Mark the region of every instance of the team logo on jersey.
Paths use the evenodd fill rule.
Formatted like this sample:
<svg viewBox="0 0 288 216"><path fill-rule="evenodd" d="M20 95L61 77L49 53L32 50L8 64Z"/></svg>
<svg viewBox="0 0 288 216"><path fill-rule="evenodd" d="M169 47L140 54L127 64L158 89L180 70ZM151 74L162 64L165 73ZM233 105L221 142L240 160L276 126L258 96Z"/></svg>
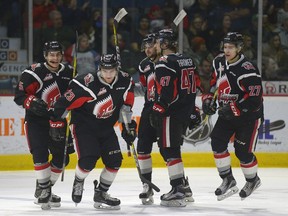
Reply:
<svg viewBox="0 0 288 216"><path fill-rule="evenodd" d="M40 67L40 63L35 63L37 64L33 64L32 63L31 68L33 71L38 67Z"/></svg>
<svg viewBox="0 0 288 216"><path fill-rule="evenodd" d="M93 113L96 117L96 118L103 119L109 118L113 113L115 109L111 95L109 95L109 96L98 102L96 104L94 108Z"/></svg>
<svg viewBox="0 0 288 216"><path fill-rule="evenodd" d="M47 81L53 79L53 75L50 73L48 74L46 74L45 79L44 77L43 81Z"/></svg>
<svg viewBox="0 0 288 216"><path fill-rule="evenodd" d="M231 94L231 86L227 77L226 74L220 78L219 81L218 96L219 94L219 102L226 104L230 103L232 101L236 101L238 97L238 95L236 94Z"/></svg>
<svg viewBox="0 0 288 216"><path fill-rule="evenodd" d="M71 101L75 98L75 95L71 89L67 90L64 95L64 96L66 99L66 100L70 102Z"/></svg>
<svg viewBox="0 0 288 216"><path fill-rule="evenodd" d="M48 109L51 108L53 108L56 101L60 96L61 95L60 91L56 82L53 82L53 83L44 89L42 93L42 99L47 103L48 107Z"/></svg>
<svg viewBox="0 0 288 216"><path fill-rule="evenodd" d="M104 87L100 89L97 95L98 96L105 94L107 91L105 87Z"/></svg>
<svg viewBox="0 0 288 216"><path fill-rule="evenodd" d="M85 87L86 86L90 85L88 84L94 81L94 78L92 74L88 73L84 78Z"/></svg>
<svg viewBox="0 0 288 216"><path fill-rule="evenodd" d="M147 100L150 101L154 101L155 97L155 87L154 83L155 84L154 80L155 76L154 73L151 73L147 78Z"/></svg>
<svg viewBox="0 0 288 216"><path fill-rule="evenodd" d="M245 62L240 66L243 67L247 70L256 70L252 63L248 62Z"/></svg>

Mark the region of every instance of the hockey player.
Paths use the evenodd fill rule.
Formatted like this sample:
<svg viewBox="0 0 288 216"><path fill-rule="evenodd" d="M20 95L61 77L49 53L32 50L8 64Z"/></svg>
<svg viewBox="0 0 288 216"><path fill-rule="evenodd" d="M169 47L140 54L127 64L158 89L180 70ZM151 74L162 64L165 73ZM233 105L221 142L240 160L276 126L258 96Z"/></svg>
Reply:
<svg viewBox="0 0 288 216"><path fill-rule="evenodd" d="M256 189L260 186L261 182L257 174L258 166L256 157L253 153L255 149L257 140L258 130L263 121L263 100L262 96L263 92L261 77L258 67L248 60L241 52L243 48L243 40L242 35L236 32L230 32L225 37L223 41L223 48L224 52L216 57L213 61L214 71L211 86L210 93L203 96L203 110L206 115L213 115L216 111L216 105L213 95L218 95L218 101L219 107L218 112L219 116L211 134L211 143L215 161L219 174L223 181L221 185L216 189L215 194L218 200L222 200L238 192L235 179L232 174L230 155L228 151L228 144L233 134L235 135L234 142L235 153L240 162L240 165L246 181L246 183L239 194L242 199L248 197Z"/></svg>
<svg viewBox="0 0 288 216"><path fill-rule="evenodd" d="M185 179L183 162L181 156L181 146L183 143L183 135L187 128L191 122L190 117L196 111L195 104L197 84L195 66L191 58L185 57L178 53L176 53L177 45L177 38L174 32L170 29L163 29L157 34L156 47L157 53L161 56L155 67L155 82L156 84L155 99L150 116L150 123L156 130L160 152L165 162L168 169L170 184L172 187L171 191L161 196L161 205L168 206L174 206L178 207L187 205L185 201L188 194L190 201L193 201L192 192L189 186L187 179Z"/></svg>
<svg viewBox="0 0 288 216"><path fill-rule="evenodd" d="M59 136L56 142L49 135L51 111L47 111L53 109L55 101L65 92L70 81L73 77L73 68L67 65L62 64L63 54L63 46L56 41L51 41L44 44L43 54L47 62L33 64L22 72L19 83L16 88L14 100L16 104L22 106L26 109L25 120L25 131L28 142L29 149L33 157L34 168L36 173L36 188L35 195L36 199L35 203L41 205L43 209L48 209L51 207L60 207L61 198L51 193L51 188L56 182L62 171L65 141L64 137L66 129L64 128L61 140ZM71 146L67 148L69 153L74 153L74 148L71 140ZM66 166L69 161L69 155L66 156ZM66 122L64 120L59 123L65 126ZM48 158L50 152L52 156L51 162ZM52 121L51 126L56 126Z"/></svg>
<svg viewBox="0 0 288 216"><path fill-rule="evenodd" d="M106 54L101 56L100 63L100 70L93 73L81 75L72 80L65 94L56 102L54 111L55 119L60 119L65 116L66 110L71 111L71 129L75 142L78 157L78 161L75 172L75 177L73 185L72 200L77 204L81 202L84 186L84 180L94 168L97 161L101 158L105 166L102 171L99 179L99 185L97 180L94 181L94 207L99 208L120 209L120 200L112 197L107 193L117 174L122 162L122 155L117 136L114 130L114 126L117 121L124 122L123 117L119 120L119 115L122 110L126 110L125 117L129 122L129 131L132 133L122 133L124 139L132 142L136 137L136 122L131 119L132 113L131 108L134 102L134 94L133 90L134 86L132 79L128 74L118 70L116 55L112 54Z"/></svg>
<svg viewBox="0 0 288 216"><path fill-rule="evenodd" d="M155 94L154 77L154 65L158 58L155 45L156 37L155 39L156 34L149 34L143 39L141 47L141 51L144 51L147 57L142 60L139 65L140 82L135 84L135 96L144 96L145 103L142 111L139 125L138 134L137 150L140 169L142 174L147 180L151 181L152 177L152 161L151 154L153 142L157 142L156 129L152 127L149 121L149 116L152 110L152 107L154 103ZM154 203L153 197L154 193L151 187L147 183L143 183L143 191L138 195L144 205L149 205Z"/></svg>

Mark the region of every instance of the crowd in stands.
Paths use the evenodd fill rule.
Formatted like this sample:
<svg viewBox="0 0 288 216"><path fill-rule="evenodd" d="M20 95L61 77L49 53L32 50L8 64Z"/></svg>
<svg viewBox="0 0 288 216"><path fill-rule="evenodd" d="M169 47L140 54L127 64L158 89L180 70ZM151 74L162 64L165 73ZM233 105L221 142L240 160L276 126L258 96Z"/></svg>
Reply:
<svg viewBox="0 0 288 216"><path fill-rule="evenodd" d="M187 14L183 22L184 31L183 46L183 54L191 56L201 71L205 74L212 70L211 65L212 59L219 53L220 43L226 33L230 31L237 31L243 34L245 47L243 51L249 59L256 62L257 56L258 1L236 0L183 0L185 10ZM79 53L88 53L89 62L94 61L94 66L97 67L99 56L102 52L102 1L98 0L33 0L33 27L34 41L33 46L34 62L43 60L42 51L43 43L48 40L58 40L66 47L65 60L70 63L73 58L73 51L75 44L75 29L81 35L81 39L85 38L86 48L79 49ZM135 0L108 0L108 21L107 25L108 37L108 52L115 52L112 27L113 18L120 8L124 7L129 12L119 24L118 35L122 61L122 68L132 74L137 72L138 64L144 55L141 51L141 41L146 34L170 26L178 11L180 0L147 0L143 1ZM288 80L288 0L263 0L263 65L262 74L264 80ZM27 0L0 0L0 25L8 25L8 36L17 37L27 32ZM210 67L206 68L209 63Z"/></svg>

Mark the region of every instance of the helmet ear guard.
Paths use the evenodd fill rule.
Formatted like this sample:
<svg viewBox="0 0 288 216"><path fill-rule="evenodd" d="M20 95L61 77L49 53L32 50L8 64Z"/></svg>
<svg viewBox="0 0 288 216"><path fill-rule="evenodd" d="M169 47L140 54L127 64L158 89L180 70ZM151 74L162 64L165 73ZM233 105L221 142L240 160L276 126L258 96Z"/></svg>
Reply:
<svg viewBox="0 0 288 216"><path fill-rule="evenodd" d="M99 68L109 69L118 67L117 56L114 54L103 54L101 57L99 66L101 67Z"/></svg>

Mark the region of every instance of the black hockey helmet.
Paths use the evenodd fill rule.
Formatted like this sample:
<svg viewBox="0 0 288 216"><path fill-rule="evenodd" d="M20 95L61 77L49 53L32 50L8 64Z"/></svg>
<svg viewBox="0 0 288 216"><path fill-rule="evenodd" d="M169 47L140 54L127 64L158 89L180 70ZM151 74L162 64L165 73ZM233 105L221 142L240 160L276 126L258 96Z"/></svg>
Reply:
<svg viewBox="0 0 288 216"><path fill-rule="evenodd" d="M44 44L43 51L44 56L47 56L49 51L60 51L63 56L64 52L64 49L62 45L57 41L50 41L48 42L47 42Z"/></svg>
<svg viewBox="0 0 288 216"><path fill-rule="evenodd" d="M150 33L152 34L147 34L143 40L142 39L141 50L143 52L145 50L146 46L150 47L155 44L156 40L156 33Z"/></svg>
<svg viewBox="0 0 288 216"><path fill-rule="evenodd" d="M118 66L117 57L115 54L102 54L100 61L100 67L103 68L107 69L116 68Z"/></svg>
<svg viewBox="0 0 288 216"><path fill-rule="evenodd" d="M167 44L167 47L170 48L176 48L178 43L177 40L177 36L173 30L171 29L162 29L164 30L160 30L157 35L157 39L160 39L160 45L165 44L163 43Z"/></svg>
<svg viewBox="0 0 288 216"><path fill-rule="evenodd" d="M228 43L234 44L234 45L238 46L243 47L244 41L243 43L243 38L242 34L241 34L237 32L228 32L226 36L225 36L223 40L223 44Z"/></svg>

